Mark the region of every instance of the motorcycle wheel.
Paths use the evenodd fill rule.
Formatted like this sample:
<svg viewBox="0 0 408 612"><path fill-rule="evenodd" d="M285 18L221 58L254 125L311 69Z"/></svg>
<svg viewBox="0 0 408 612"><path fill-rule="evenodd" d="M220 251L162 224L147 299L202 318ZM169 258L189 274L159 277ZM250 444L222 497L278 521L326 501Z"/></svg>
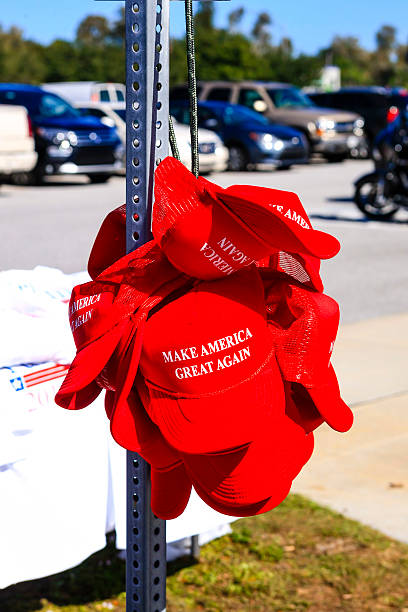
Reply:
<svg viewBox="0 0 408 612"><path fill-rule="evenodd" d="M371 175L357 184L354 199L357 206L369 219L378 220L388 220L392 218L400 207L390 198L379 194L379 176Z"/></svg>

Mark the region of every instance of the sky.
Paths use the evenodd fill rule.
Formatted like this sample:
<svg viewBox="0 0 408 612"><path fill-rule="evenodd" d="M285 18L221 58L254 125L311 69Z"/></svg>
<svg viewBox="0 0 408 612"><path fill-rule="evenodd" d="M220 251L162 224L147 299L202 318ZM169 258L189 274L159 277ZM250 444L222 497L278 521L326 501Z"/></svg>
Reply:
<svg viewBox="0 0 408 612"><path fill-rule="evenodd" d="M283 37L291 37L296 53L303 52L313 54L319 49L328 45L335 35L358 37L361 45L367 49L373 49L375 44L375 32L384 24L396 26L398 41L404 44L408 42L408 0L394 0L389 4L383 0L343 0L336 2L324 0L251 0L231 0L216 2L216 25L224 28L227 24L227 14L243 5L246 12L239 28L248 34L258 14L263 11L268 11L274 21L271 30L273 39L276 43ZM19 0L12 2L8 0L0 0L0 24L4 30L15 24L22 29L25 37L47 45L57 38L73 40L77 26L84 17L90 14L101 14L110 19L114 19L122 5L122 0ZM171 1L170 31L172 36L181 37L184 33L184 1Z"/></svg>

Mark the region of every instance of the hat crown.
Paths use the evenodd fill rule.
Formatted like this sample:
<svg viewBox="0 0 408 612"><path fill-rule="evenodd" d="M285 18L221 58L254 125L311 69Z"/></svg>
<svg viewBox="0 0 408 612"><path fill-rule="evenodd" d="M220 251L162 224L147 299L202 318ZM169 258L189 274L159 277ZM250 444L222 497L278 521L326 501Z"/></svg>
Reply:
<svg viewBox="0 0 408 612"><path fill-rule="evenodd" d="M262 283L255 267L218 281L200 283L191 291L168 304L150 318L146 325L143 348L140 365L143 374L149 383L157 386L168 392L199 396L224 390L238 384L254 375L268 359L272 350L272 342L267 332Z"/></svg>

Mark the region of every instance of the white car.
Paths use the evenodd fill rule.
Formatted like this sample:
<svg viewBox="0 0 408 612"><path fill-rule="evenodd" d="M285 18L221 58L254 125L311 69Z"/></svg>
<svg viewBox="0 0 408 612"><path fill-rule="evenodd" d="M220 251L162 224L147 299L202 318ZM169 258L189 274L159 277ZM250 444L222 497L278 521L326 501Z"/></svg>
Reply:
<svg viewBox="0 0 408 612"><path fill-rule="evenodd" d="M223 144L221 140L214 132L199 128L198 133L199 161L200 173L220 172L226 170L228 163L228 150ZM84 104L75 104L84 114L90 114L97 117L107 125L116 127L119 136L124 144L126 143L126 108L125 104L114 104L95 102ZM189 127L179 123L173 117L173 123L181 161L185 166L191 169L191 154L190 131Z"/></svg>
<svg viewBox="0 0 408 612"><path fill-rule="evenodd" d="M35 145L30 122L26 109L22 106L8 105L0 104L0 177L9 176L31 171L35 166L37 159L37 154L35 151Z"/></svg>

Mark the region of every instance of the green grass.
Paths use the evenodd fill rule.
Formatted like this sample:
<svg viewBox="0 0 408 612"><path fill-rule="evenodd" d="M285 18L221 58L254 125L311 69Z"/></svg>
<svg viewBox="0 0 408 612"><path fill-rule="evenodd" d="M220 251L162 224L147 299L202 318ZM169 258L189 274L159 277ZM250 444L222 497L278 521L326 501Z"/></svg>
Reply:
<svg viewBox="0 0 408 612"><path fill-rule="evenodd" d="M408 612L408 546L394 541L373 530L296 495L291 495L281 506L264 515L238 521L232 524L232 533L202 547L199 562L184 558L168 564L167 595L167 612L211 611L218 612L328 611L379 612L387 611ZM0 612L89 612L110 610L125 612L125 564L116 557L112 542L107 548L72 570L41 580L20 584L0 592Z"/></svg>

